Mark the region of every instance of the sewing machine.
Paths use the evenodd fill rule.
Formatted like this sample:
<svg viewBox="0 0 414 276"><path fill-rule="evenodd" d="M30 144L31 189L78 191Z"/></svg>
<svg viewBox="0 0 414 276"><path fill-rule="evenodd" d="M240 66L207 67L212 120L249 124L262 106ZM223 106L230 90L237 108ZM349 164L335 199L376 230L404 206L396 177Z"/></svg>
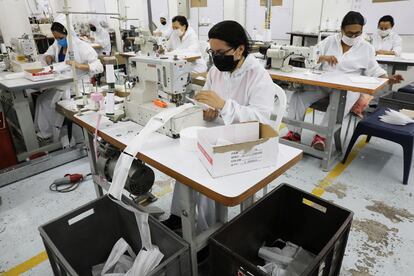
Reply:
<svg viewBox="0 0 414 276"><path fill-rule="evenodd" d="M12 71L17 72L23 71L27 69L34 69L42 67L41 63L36 60L37 52L34 41L28 35L24 35L20 38L12 38L10 42L11 44L11 52L9 53L10 59L10 64Z"/></svg>
<svg viewBox="0 0 414 276"><path fill-rule="evenodd" d="M141 53L141 55L147 56L154 55L156 51L160 50L160 45L165 51L165 45L166 43L165 38L161 37L157 37L153 36L149 30L141 30L140 35L140 36L135 38L134 43L134 44L139 46Z"/></svg>
<svg viewBox="0 0 414 276"><path fill-rule="evenodd" d="M146 125L150 118L162 111L182 105L186 102L185 96L190 92L188 88L190 80L191 65L187 61L173 57L136 56L129 59L129 77L138 77L138 81L132 89L129 97L125 103L126 116L141 125ZM202 108L195 106L174 117L158 132L160 132L174 138L178 137L180 130L187 127L201 125L203 124L203 117Z"/></svg>
<svg viewBox="0 0 414 276"><path fill-rule="evenodd" d="M266 54L268 58L271 58L271 67L275 69L279 69L288 72L292 71L292 66L289 65L291 58L296 57L300 57L304 59L305 68L309 68L311 69L317 66L317 62L319 57L318 48L313 46L309 47L293 46L289 45L283 46L285 45L271 45Z"/></svg>

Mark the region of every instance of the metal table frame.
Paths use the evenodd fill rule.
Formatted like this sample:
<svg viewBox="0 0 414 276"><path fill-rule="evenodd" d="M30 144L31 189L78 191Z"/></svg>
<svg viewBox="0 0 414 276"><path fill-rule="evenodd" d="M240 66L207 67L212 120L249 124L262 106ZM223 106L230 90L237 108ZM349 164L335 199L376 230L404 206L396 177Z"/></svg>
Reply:
<svg viewBox="0 0 414 276"><path fill-rule="evenodd" d="M183 238L190 244L190 250L192 270L192 275L198 275L197 252L206 246L208 241L208 238L224 224L228 221L228 207L216 201L215 204L218 223L202 233L197 233L195 225L196 225L196 195L193 188L182 183L177 180L175 185L180 185L180 199L181 215L183 234ZM104 195L103 189L108 190L109 186L107 182L97 175L97 165L93 142L93 129L89 129L83 125L79 123L83 128L85 139L85 143L88 150L88 156L94 183L96 193L98 197ZM254 196L255 192L251 192L240 204L241 213L254 203ZM290 161L288 167L279 168L277 172L286 170L295 164L301 159L302 155L299 156ZM283 172L266 178L266 185L272 181ZM100 136L101 138L121 149L121 144L112 142L106 137ZM158 169L162 170L161 168L157 168L156 163L152 164L147 161L148 165L152 165ZM163 172L168 174L170 173L165 171Z"/></svg>

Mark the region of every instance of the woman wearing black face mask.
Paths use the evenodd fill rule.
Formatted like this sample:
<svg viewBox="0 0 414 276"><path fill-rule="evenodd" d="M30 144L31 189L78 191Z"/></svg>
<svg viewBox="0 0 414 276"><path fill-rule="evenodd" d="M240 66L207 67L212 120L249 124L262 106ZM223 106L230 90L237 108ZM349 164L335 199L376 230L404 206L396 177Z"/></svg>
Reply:
<svg viewBox="0 0 414 276"><path fill-rule="evenodd" d="M250 121L258 121L269 124L270 115L273 109L275 93L278 88L272 81L268 73L255 57L249 54L249 48L248 35L242 26L234 21L224 21L213 26L209 33L210 52L215 64L209 71L204 89L195 96L197 100L212 107L203 113L205 120L215 120L220 115L225 124ZM203 195L199 194L197 201L198 214L197 223L197 230L203 231L215 223L215 203ZM164 223L171 228L179 227L181 209L179 205L180 186L176 185L174 192L171 209L171 217Z"/></svg>
<svg viewBox="0 0 414 276"><path fill-rule="evenodd" d="M172 29L171 24L168 24L168 18L166 14L167 13L161 13L159 17L160 19L160 24L153 34L156 36L160 36L166 38L164 39L169 39L170 35L171 37Z"/></svg>
<svg viewBox="0 0 414 276"><path fill-rule="evenodd" d="M249 54L249 42L248 35L242 26L238 23L234 21L223 21L212 27L208 33L210 46L209 53L213 60L214 65L209 71L203 91L199 92L195 97L198 101L208 105L212 108L204 112L204 116L205 120L215 120L219 114L225 124L257 120L264 123L269 123L270 116L273 109L274 98L277 87L272 81L268 73L255 57Z"/></svg>

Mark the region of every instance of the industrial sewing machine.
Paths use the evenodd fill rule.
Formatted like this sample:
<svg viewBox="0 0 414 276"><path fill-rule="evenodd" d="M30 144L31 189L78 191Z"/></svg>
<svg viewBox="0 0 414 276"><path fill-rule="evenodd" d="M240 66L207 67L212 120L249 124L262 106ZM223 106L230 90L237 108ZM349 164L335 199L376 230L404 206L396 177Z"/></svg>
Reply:
<svg viewBox="0 0 414 276"><path fill-rule="evenodd" d="M12 38L10 42L11 44L11 52L9 53L10 61L10 66L13 72L18 72L23 71L27 69L34 69L42 67L41 63L37 60L37 52L34 41L29 36L25 34L20 38Z"/></svg>
<svg viewBox="0 0 414 276"><path fill-rule="evenodd" d="M311 46L313 47L306 47L286 45L287 46L281 45L272 45L266 52L267 57L271 59L271 67L275 69L279 69L288 72L292 71L292 67L293 66L289 65L292 58L299 58L303 59L304 67L312 69L316 67L318 62L319 54L317 47Z"/></svg>
<svg viewBox="0 0 414 276"><path fill-rule="evenodd" d="M132 89L129 97L125 103L126 116L141 125L146 125L150 118L162 111L182 105L186 102L186 95L190 92L189 89L191 66L186 60L163 56L159 57L151 56L137 56L129 59L129 77L138 77L138 81ZM180 130L187 127L201 125L203 124L203 113L201 107L195 106L174 117L158 131L174 138L178 137Z"/></svg>
<svg viewBox="0 0 414 276"><path fill-rule="evenodd" d="M165 38L161 37L157 37L153 36L149 30L141 30L140 35L134 39L134 45L138 45L141 52L141 55L146 56L154 55L157 52L162 49L162 51L165 50L165 45L166 43Z"/></svg>

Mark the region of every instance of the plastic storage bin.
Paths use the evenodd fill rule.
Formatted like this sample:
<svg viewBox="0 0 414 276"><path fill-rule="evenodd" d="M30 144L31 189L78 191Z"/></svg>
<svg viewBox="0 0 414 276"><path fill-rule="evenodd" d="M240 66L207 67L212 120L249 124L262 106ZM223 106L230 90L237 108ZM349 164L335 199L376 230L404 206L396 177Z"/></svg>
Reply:
<svg viewBox="0 0 414 276"><path fill-rule="evenodd" d="M414 94L402 92L390 92L385 95L380 97L378 106L383 107L389 108L399 111L397 110L404 109L409 109L414 110Z"/></svg>
<svg viewBox="0 0 414 276"><path fill-rule="evenodd" d="M236 275L240 276L249 275L267 275L258 269L256 265L265 265L264 261L258 257L258 251L264 242L271 243L278 239L294 243L315 254L315 258L301 275L339 275L342 261L352 221L353 213L347 210L286 184L282 184L243 213L222 228L209 239L210 251L210 275Z"/></svg>
<svg viewBox="0 0 414 276"><path fill-rule="evenodd" d="M138 228L134 214L113 202L105 195L89 203L44 225L39 227L40 234L43 240L53 271L55 275L92 275L91 270L92 266L105 262L110 254L112 247L122 236L137 254L141 248L141 242ZM160 264L150 275L165 275L169 276L182 275L191 275L191 270L188 244L155 219L150 216L149 223L153 243L158 246L164 257Z"/></svg>

